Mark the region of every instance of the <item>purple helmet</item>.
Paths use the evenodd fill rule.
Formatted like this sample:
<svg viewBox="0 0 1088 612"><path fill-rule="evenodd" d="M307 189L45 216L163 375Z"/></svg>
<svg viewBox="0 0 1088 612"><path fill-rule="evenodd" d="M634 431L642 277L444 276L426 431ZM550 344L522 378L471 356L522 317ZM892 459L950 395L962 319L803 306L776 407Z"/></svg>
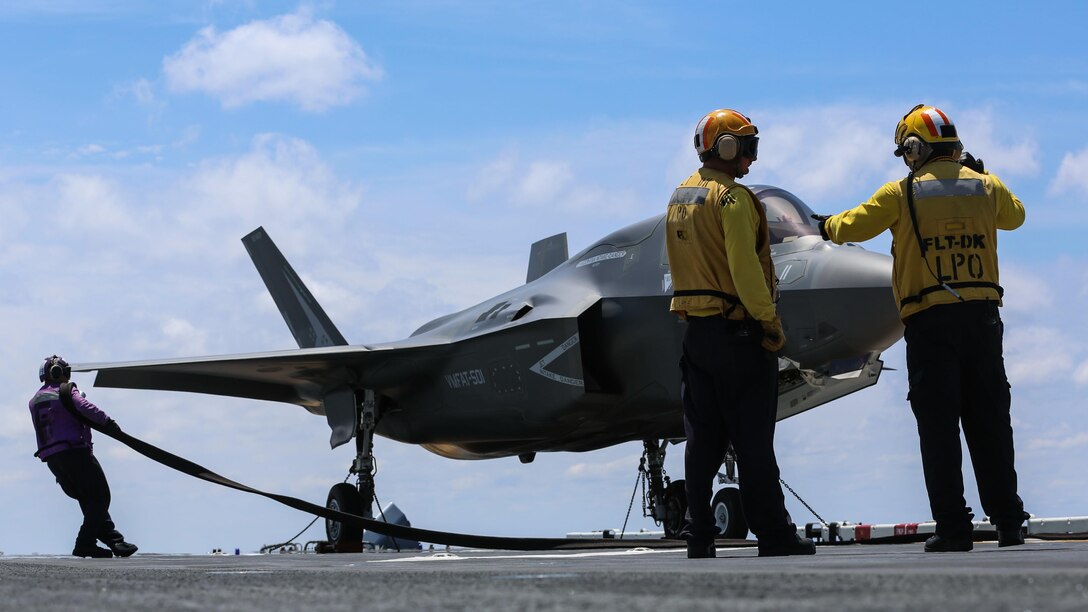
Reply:
<svg viewBox="0 0 1088 612"><path fill-rule="evenodd" d="M71 367L64 359L56 355L45 358L39 369L39 380L42 382L59 382L69 380L71 372Z"/></svg>

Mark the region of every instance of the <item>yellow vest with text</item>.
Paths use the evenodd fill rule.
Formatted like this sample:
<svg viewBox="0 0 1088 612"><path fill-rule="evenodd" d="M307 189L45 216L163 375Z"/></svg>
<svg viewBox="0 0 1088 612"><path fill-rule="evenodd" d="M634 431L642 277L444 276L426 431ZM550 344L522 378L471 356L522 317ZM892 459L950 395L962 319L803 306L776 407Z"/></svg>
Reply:
<svg viewBox="0 0 1088 612"><path fill-rule="evenodd" d="M997 229L1014 229L1024 222L1024 209L1019 200L994 175L977 173L950 160L927 163L913 178L913 196L918 228L925 251L924 260L914 229L906 198L907 179L886 183L867 203L829 219L825 227L835 242L865 240L883 230L876 224L881 218L884 229L890 227L893 235L893 288L902 319L935 305L977 300L1001 301L1003 290L999 284ZM946 285L959 294L959 298L942 285Z"/></svg>
<svg viewBox="0 0 1088 612"><path fill-rule="evenodd" d="M749 196L758 217L755 240L756 251L764 280L772 298L775 294L776 280L770 254L770 240L765 210L755 194L722 172L702 167L677 187L669 201L666 225L666 245L674 291L669 310L703 316L725 313L728 319L738 320L751 317L738 297L736 285L730 271L721 214L722 207L736 202L736 193L741 189Z"/></svg>

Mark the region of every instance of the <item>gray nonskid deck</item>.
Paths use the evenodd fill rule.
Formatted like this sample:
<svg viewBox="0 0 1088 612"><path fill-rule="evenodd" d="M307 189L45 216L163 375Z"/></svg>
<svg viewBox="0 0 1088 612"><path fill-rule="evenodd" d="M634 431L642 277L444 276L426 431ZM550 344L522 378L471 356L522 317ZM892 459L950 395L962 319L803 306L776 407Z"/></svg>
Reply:
<svg viewBox="0 0 1088 612"><path fill-rule="evenodd" d="M639 549L550 553L475 551L325 555L310 554L210 556L140 554L130 559L92 560L47 556L0 557L0 598L4 609L64 610L181 610L204 609L259 610L422 610L654 610L670 609L805 610L1079 610L1088 609L1088 542L1030 542L1024 546L999 550L994 543L981 543L970 553L924 554L920 544L823 546L814 557L758 558L753 548L719 548L717 559L687 560L683 550Z"/></svg>

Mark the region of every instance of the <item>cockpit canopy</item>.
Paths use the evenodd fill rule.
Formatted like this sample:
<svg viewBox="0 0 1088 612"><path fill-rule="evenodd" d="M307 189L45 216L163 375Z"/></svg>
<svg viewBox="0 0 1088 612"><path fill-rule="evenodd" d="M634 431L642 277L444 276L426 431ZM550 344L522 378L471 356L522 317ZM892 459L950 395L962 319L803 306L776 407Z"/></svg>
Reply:
<svg viewBox="0 0 1088 612"><path fill-rule="evenodd" d="M792 241L802 236L819 235L819 229L818 222L811 218L813 211L801 200L789 192L779 188L763 185L756 185L751 187L766 209L771 245Z"/></svg>

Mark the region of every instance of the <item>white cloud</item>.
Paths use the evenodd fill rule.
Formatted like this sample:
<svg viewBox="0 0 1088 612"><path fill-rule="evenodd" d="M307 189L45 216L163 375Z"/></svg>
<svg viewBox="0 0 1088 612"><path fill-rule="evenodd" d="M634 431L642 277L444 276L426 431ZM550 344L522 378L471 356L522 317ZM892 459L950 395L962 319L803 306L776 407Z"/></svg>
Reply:
<svg viewBox="0 0 1088 612"><path fill-rule="evenodd" d="M540 159L523 163L520 154L513 150L506 150L484 165L466 191L466 198L471 201L478 201L491 197L515 207L531 207L554 206L560 203L561 196L574 178L571 161L555 159Z"/></svg>
<svg viewBox="0 0 1088 612"><path fill-rule="evenodd" d="M570 163L563 161L542 160L531 163L525 176L520 182L517 187L518 202L530 205L553 202L569 183L573 176Z"/></svg>
<svg viewBox="0 0 1088 612"><path fill-rule="evenodd" d="M130 97L136 101L140 106L151 108L156 106L158 102L154 86L147 78L141 78L134 81L121 84L114 87L113 92L113 97L118 98L125 98Z"/></svg>
<svg viewBox="0 0 1088 612"><path fill-rule="evenodd" d="M200 244L227 244L261 224L273 221L278 225L294 228L312 225L325 226L343 222L359 203L362 193L358 186L338 178L313 147L305 141L274 134L262 134L254 138L252 149L244 155L207 160L199 164L195 173L181 181L180 192L170 198L178 203L171 212L172 222L185 240L198 243L196 247L185 251L199 250Z"/></svg>
<svg viewBox="0 0 1088 612"><path fill-rule="evenodd" d="M601 222L607 220L606 232L618 229L616 218L634 221L664 210L664 205L674 185L699 164L692 151L683 168L676 160L677 144L686 138L674 123L609 122L605 127L594 126L579 132L559 134L553 132L523 135L522 141L532 141L531 155L516 147L508 147L493 158L481 164L465 188L465 198L470 202L493 202L520 215L527 209L552 214L558 211L572 213Z"/></svg>
<svg viewBox="0 0 1088 612"><path fill-rule="evenodd" d="M489 196L501 193L504 187L512 180L519 161L517 153L511 150L506 150L479 170L475 179L469 186L465 196L471 201L478 201Z"/></svg>
<svg viewBox="0 0 1088 612"><path fill-rule="evenodd" d="M1050 385L1056 380L1067 380L1073 371L1075 355L1081 350L1080 344L1061 329L1036 325L1017 327L1010 332L1006 330L1005 352L1008 377L1013 385Z"/></svg>
<svg viewBox="0 0 1088 612"><path fill-rule="evenodd" d="M170 145L176 148L183 149L199 141L201 136L201 128L197 125L189 125L181 131L180 135Z"/></svg>
<svg viewBox="0 0 1088 612"><path fill-rule="evenodd" d="M308 111L322 111L331 107L348 104L363 92L362 82L380 80L383 70L369 59L359 44L334 22L315 19L309 10L301 8L298 12L265 20L254 21L222 33L210 26L203 29L178 52L164 59L163 67L169 88L181 92L202 91L218 99L225 108L234 108L260 101L289 101Z"/></svg>
<svg viewBox="0 0 1088 612"><path fill-rule="evenodd" d="M568 151L551 151L552 157L524 162L518 152L508 149L483 166L466 190L466 199L475 202L489 198L513 209L555 210L589 212L619 209L623 203L617 201L617 186L608 187L594 184L582 176L592 174L585 167L569 159L556 159L554 154L573 153ZM620 187L628 202L633 201L632 193Z"/></svg>
<svg viewBox="0 0 1088 612"><path fill-rule="evenodd" d="M868 197L883 182L903 177L907 170L900 160L892 155L892 131L903 110L887 107L849 105L782 110L772 109L753 109L753 120L760 129L760 156L747 180L751 183L770 183L786 188L816 207L829 206L854 206L856 198ZM1039 146L1029 134L1012 140L997 137L994 126L997 122L991 109L962 111L953 117L968 150L985 160L986 166L1001 175L1035 175L1039 169Z"/></svg>
<svg viewBox="0 0 1088 612"><path fill-rule="evenodd" d="M1007 117L996 117L992 109L986 108L977 110L963 110L952 117L965 149L984 161L986 168L999 176L1023 176L1028 177L1036 175L1040 170L1039 146L1031 132L1031 126L1022 126L1015 132L1019 136L1011 137L1008 131L1000 131L994 126L1001 125L1008 125Z"/></svg>
<svg viewBox="0 0 1088 612"><path fill-rule="evenodd" d="M760 129L760 157L752 167L749 182L768 182L784 187L805 200L827 200L850 193L875 191L879 184L905 172L905 168L891 154L892 147L887 113L883 110L841 106L788 111L768 111L752 119ZM855 202L842 202L843 206L852 206Z"/></svg>
<svg viewBox="0 0 1088 612"><path fill-rule="evenodd" d="M1078 366L1074 372L1073 377L1074 381L1079 385L1088 386L1088 360L1086 360Z"/></svg>
<svg viewBox="0 0 1088 612"><path fill-rule="evenodd" d="M153 88L149 80L141 78L131 84L130 89L132 96L142 105L150 105L154 103L156 98Z"/></svg>
<svg viewBox="0 0 1088 612"><path fill-rule="evenodd" d="M80 232L107 232L114 235L135 234L140 229L132 217L132 205L127 200L123 186L110 179L98 175L62 174L54 178L55 198L54 207L59 213L57 217L59 225L63 228Z"/></svg>
<svg viewBox="0 0 1088 612"><path fill-rule="evenodd" d="M168 318L162 325L161 335L168 342L178 354L185 354L196 355L208 353L206 332L197 328L190 322L180 318Z"/></svg>
<svg viewBox="0 0 1088 612"><path fill-rule="evenodd" d="M78 156L88 156L103 153L107 150L100 145L94 143L82 146L77 149L75 154Z"/></svg>
<svg viewBox="0 0 1088 612"><path fill-rule="evenodd" d="M1061 433L1056 433L1046 437L1040 437L1029 439L1027 446L1027 450L1037 451L1038 450L1060 450L1065 451L1078 447L1088 445L1088 432L1084 432L1070 433L1068 431Z"/></svg>
<svg viewBox="0 0 1088 612"><path fill-rule="evenodd" d="M565 471L565 476L572 479L608 479L625 476L632 471L632 466L638 466L638 456L627 456L605 462L582 462L571 465Z"/></svg>
<svg viewBox="0 0 1088 612"><path fill-rule="evenodd" d="M1083 198L1088 198L1088 148L1075 152L1069 152L1064 155L1056 175L1048 189L1049 195L1056 196L1072 193Z"/></svg>
<svg viewBox="0 0 1088 612"><path fill-rule="evenodd" d="M1029 314L1051 307L1054 303L1053 291L1048 283L1038 275L1037 271L1024 268L1012 263L1002 263L1001 268L1001 283L1005 290L1004 306L1008 311Z"/></svg>

